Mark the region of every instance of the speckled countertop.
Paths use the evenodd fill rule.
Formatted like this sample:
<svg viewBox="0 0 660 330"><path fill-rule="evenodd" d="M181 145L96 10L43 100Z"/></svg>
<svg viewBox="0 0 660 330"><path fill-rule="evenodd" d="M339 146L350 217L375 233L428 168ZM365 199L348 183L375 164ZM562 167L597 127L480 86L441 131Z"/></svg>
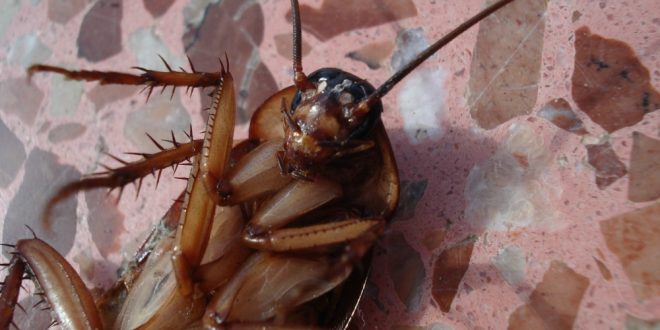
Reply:
<svg viewBox="0 0 660 330"><path fill-rule="evenodd" d="M513 5L463 35L414 72L385 98L384 118L400 169L403 192L398 212L378 245L367 295L359 309L356 324L365 328L406 329L566 329L658 329L660 320L660 111L660 2L653 0L607 1L519 0ZM101 191L86 192L57 206L53 231L44 230L38 220L43 203L60 185L100 169L100 163L116 165L101 152L154 151L144 132L166 139L172 129L180 139L190 123L198 133L205 124L200 110L208 101L206 95L165 92L146 103L138 88L65 81L56 75L39 75L28 84L24 68L36 62L78 68L129 70L132 65L164 70L159 54L175 67L187 67L187 53L198 70L217 71L217 58L227 52L239 91L238 136L245 136L250 113L265 97L291 83L289 1L57 0L1 0L0 19L0 211L2 242L11 243L30 234L22 224L28 224L72 262L90 288L107 288L115 279L116 269L124 258L129 258L184 186L182 181L162 179L156 191L155 180L146 180L138 197L130 187L117 205ZM349 3L321 0L302 2L304 66L308 71L325 66L341 67L378 85L418 51L482 8L482 1L363 0ZM49 315L29 307L26 313L16 312L20 328L33 328L49 324Z"/></svg>

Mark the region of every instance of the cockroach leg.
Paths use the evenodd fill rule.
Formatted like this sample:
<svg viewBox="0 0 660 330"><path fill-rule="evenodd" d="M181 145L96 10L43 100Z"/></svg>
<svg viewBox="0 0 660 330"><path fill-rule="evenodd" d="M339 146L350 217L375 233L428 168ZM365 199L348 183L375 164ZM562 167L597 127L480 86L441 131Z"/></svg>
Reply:
<svg viewBox="0 0 660 330"><path fill-rule="evenodd" d="M93 174L78 181L72 182L60 188L56 194L49 200L43 212L42 221L47 228L50 225L49 220L50 213L55 205L64 199L79 191L104 187L112 189L119 189L121 193L126 185L138 181L136 193L139 193L142 181L144 177L150 174L157 175L157 180L160 180L160 175L162 170L170 166L175 166L189 159L197 154L201 151L202 144L202 140L194 140L187 143L176 143L175 146L169 149L163 149L159 152L151 154L144 153L138 154L144 158L137 161L129 162L124 161L116 157L112 157L120 162L125 166L113 169L107 168L106 171Z"/></svg>
<svg viewBox="0 0 660 330"><path fill-rule="evenodd" d="M294 180L261 205L246 227L246 236L257 236L263 234L268 231L283 227L296 218L341 197L343 193L342 187L336 182L319 176L314 181Z"/></svg>
<svg viewBox="0 0 660 330"><path fill-rule="evenodd" d="M377 234L384 228L385 221L378 219L348 219L350 220L336 221L323 224L312 225L303 227L287 228L264 233L263 235L245 235L244 240L245 244L254 249L258 250L278 252L326 252L330 249L357 240L366 235L377 237Z"/></svg>
<svg viewBox="0 0 660 330"><path fill-rule="evenodd" d="M210 227L215 208L215 204L208 196L202 182L199 179L199 160L195 158L186 189L186 191L176 236L176 244L172 256L172 265L177 281L178 286L182 294L189 295L193 292L193 284L192 273L194 269L196 258L201 262L202 252L208 243ZM196 240L199 236L200 240Z"/></svg>
<svg viewBox="0 0 660 330"><path fill-rule="evenodd" d="M19 255L29 267L34 276L35 281L43 291L45 297L54 313L56 320L66 329L102 329L103 325L97 309L91 294L79 276L70 264L52 247L40 239L24 239L17 242L16 249Z"/></svg>
<svg viewBox="0 0 660 330"><path fill-rule="evenodd" d="M241 240L236 240L229 245L222 257L200 266L196 269L193 275L201 290L205 292L209 292L226 284L237 271L243 263L253 252L239 241Z"/></svg>
<svg viewBox="0 0 660 330"><path fill-rule="evenodd" d="M236 103L234 91L233 78L229 72L223 72L223 76L219 85L212 98L212 104L209 111L209 115L200 160L200 169L201 179L208 194L217 204L223 204L223 201L227 199L231 192L226 180L226 173L229 167L229 162L232 148L236 108Z"/></svg>
<svg viewBox="0 0 660 330"><path fill-rule="evenodd" d="M207 293L225 284L249 256L253 251L242 244L240 237L245 221L244 213L241 209L241 206L221 206L216 208L215 216L213 220L212 231L210 239L200 265L194 272L193 276L202 291Z"/></svg>
<svg viewBox="0 0 660 330"><path fill-rule="evenodd" d="M63 75L68 79L74 80L97 81L102 84L141 85L145 85L148 90L148 98L151 94L153 88L172 86L173 90L179 87L185 87L190 90L199 87L214 87L218 85L221 78L222 72L216 72L212 73L195 71L191 61L190 63L192 72L179 71L173 71L164 59L163 61L169 71L159 71L151 70L139 67L133 67L144 73L137 75L128 73L111 71L83 70L77 71L55 66L39 64L30 66L28 70L28 78L39 72L46 72L57 73Z"/></svg>
<svg viewBox="0 0 660 330"><path fill-rule="evenodd" d="M217 187L224 186L220 183L226 182L226 175L231 154L235 115L235 99L233 81L231 74L223 69L221 81L214 93L202 147L201 153L195 161L189 178L184 201L184 208L182 212L177 233L176 243L172 258L174 272L182 294L187 295L191 294L193 290L192 272L199 266L210 237L212 221L214 216L216 205L226 199L226 191L219 191Z"/></svg>
<svg viewBox="0 0 660 330"><path fill-rule="evenodd" d="M227 203L232 205L255 199L262 196L279 190L292 180L289 176L282 175L277 159L276 154L280 150L282 143L282 139L274 139L265 142L240 159L230 171L227 176L228 183L231 189L231 193L228 198Z"/></svg>
<svg viewBox="0 0 660 330"><path fill-rule="evenodd" d="M14 255L10 261L8 274L4 280L0 294L0 329L8 329L12 322L15 306L17 306L17 301L20 290L24 272L25 270L25 264L18 255Z"/></svg>

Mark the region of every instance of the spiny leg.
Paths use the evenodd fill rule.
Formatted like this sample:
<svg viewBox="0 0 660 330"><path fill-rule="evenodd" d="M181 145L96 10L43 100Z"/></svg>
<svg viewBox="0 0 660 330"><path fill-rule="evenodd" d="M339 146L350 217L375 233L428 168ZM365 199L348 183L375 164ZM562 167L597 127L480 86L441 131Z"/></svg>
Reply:
<svg viewBox="0 0 660 330"><path fill-rule="evenodd" d="M346 244L358 240L365 236L378 237L378 233L385 227L385 221L381 219L367 219L353 218L345 220L293 228L285 228L267 232L261 235L252 235L248 234L244 236L244 240L245 244L254 249L266 251L281 252L318 252L323 253L338 246Z"/></svg>
<svg viewBox="0 0 660 330"><path fill-rule="evenodd" d="M0 329L9 329L9 325L13 325L13 320L14 310L18 303L18 298L25 269L25 264L18 255L14 255L9 263L9 269L8 274L4 280L0 296Z"/></svg>
<svg viewBox="0 0 660 330"><path fill-rule="evenodd" d="M214 87L219 84L221 77L221 72L197 72L189 58L188 59L192 72L187 72L182 68L178 71L174 71L164 59L160 57L169 71L157 71L135 66L134 68L143 72L142 74L134 74L112 71L82 70L70 70L60 67L41 64L31 65L28 70L28 77L31 78L35 73L42 72L46 72L57 73L63 75L68 79L74 80L97 81L102 84L141 85L146 85L145 89L148 89L148 98L155 87L162 87L173 86L172 95L177 87L185 87L192 92L192 89L199 87Z"/></svg>
<svg viewBox="0 0 660 330"><path fill-rule="evenodd" d="M226 180L226 173L229 167L229 161L232 149L236 110L236 104L233 78L229 71L225 72L223 66L223 77L219 85L217 90L213 95L205 132L204 141L202 148L202 152L199 163L201 179L208 195L213 199L216 204L220 204L225 194L230 193L224 190L230 188L224 187Z"/></svg>
<svg viewBox="0 0 660 330"><path fill-rule="evenodd" d="M64 199L81 190L87 190L104 187L112 189L118 188L121 196L124 187L128 184L137 181L137 192L139 192L143 178L150 174L157 176L157 182L159 181L162 170L171 166L175 166L189 159L197 154L201 151L202 140L196 140L186 143L180 143L173 139L174 148L166 149L149 136L161 151L156 153L150 154L142 153L136 154L144 158L130 163L113 156L110 156L125 166L113 169L106 167L106 171L92 175L79 181L72 182L62 187L49 201L42 216L42 220L45 226L49 226L49 217L54 206Z"/></svg>
<svg viewBox="0 0 660 330"><path fill-rule="evenodd" d="M53 312L57 322L65 328L76 329L99 329L103 328L99 314L91 294L79 276L70 264L53 248L43 241L35 238L19 240L16 245L17 254L30 268L34 280L44 292L44 296Z"/></svg>
<svg viewBox="0 0 660 330"><path fill-rule="evenodd" d="M217 268L239 263L237 259L247 251L241 251L242 246L233 252L232 258L199 269L209 238L213 215L217 204L233 205L278 189L285 185L290 179L280 174L275 157L276 152L282 144L280 140L268 142L262 144L240 158L240 159L229 172L228 163L231 153L234 123L235 103L232 76L228 73L214 95L201 154L196 160L190 176L184 200L184 210L181 217L173 261L175 272L180 289L185 294L192 292L192 278L202 279L224 277L215 271ZM226 268L224 274L230 273Z"/></svg>
<svg viewBox="0 0 660 330"><path fill-rule="evenodd" d="M239 160L231 169L226 178L230 192L220 204L228 204L232 205L255 199L278 190L285 186L292 178L282 175L278 161L276 156L282 145L282 139L274 139L262 143ZM219 195L215 199L221 199Z"/></svg>
<svg viewBox="0 0 660 330"><path fill-rule="evenodd" d="M229 72L223 70L221 81L214 93L200 156L196 158L190 175L176 239L176 244L172 258L173 267L181 294L188 295L193 291L192 280L192 273L200 264L210 236L212 223L218 196L218 188L224 184L232 147L236 105L233 78Z"/></svg>
<svg viewBox="0 0 660 330"><path fill-rule="evenodd" d="M314 181L294 180L260 205L258 209L246 227L245 234L250 237L257 237L269 232L283 227L300 217L320 207L338 199L343 196L343 189L337 182L318 176Z"/></svg>

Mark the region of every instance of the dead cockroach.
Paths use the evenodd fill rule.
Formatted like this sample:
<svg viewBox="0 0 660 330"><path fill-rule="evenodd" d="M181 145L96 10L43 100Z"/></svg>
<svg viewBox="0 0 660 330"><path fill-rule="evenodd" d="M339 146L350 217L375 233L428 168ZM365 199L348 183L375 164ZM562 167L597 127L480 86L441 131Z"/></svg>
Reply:
<svg viewBox="0 0 660 330"><path fill-rule="evenodd" d="M33 65L28 73L53 72L74 80L97 81L103 84L144 85L150 95L154 87L214 87L204 139L182 143L172 140L174 147L152 154L143 154L144 159L68 184L53 197L45 214L60 200L81 190L103 187L120 189L164 168L190 160L192 167L185 192L139 251L134 267L109 291L96 301L67 261L45 242L36 238L20 240L11 247L14 251L8 276L3 287L0 323L6 328L10 323L24 272L40 287L59 324L66 328L205 328L266 326L346 328L359 301L368 274L370 251L396 207L399 195L398 171L386 131L379 117L383 110L381 99L402 79L451 40L512 0L499 1L484 10L429 47L377 88L361 78L336 68L322 68L306 76L302 69L300 19L297 0L292 0L294 85L277 92L260 106L250 121L249 140L233 143L236 106L234 86L228 58L220 61L221 71L212 73L196 71L190 62L192 72L177 72L171 69L162 72L141 68L142 74L96 71L74 71L48 65Z"/></svg>

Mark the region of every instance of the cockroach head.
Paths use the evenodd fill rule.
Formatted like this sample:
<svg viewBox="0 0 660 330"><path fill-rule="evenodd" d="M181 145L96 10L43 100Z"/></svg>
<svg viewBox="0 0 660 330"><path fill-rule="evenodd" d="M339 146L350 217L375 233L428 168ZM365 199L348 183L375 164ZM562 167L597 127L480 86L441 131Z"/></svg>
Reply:
<svg viewBox="0 0 660 330"><path fill-rule="evenodd" d="M337 68L324 68L314 72L307 77L307 88L298 91L292 101L290 109L282 109L285 125L285 138L283 150L280 159L287 173L307 171L314 167L333 159L362 150L373 128L378 120L383 108L379 100L370 106L369 111L363 111L359 104L375 91L374 87L365 80Z"/></svg>

